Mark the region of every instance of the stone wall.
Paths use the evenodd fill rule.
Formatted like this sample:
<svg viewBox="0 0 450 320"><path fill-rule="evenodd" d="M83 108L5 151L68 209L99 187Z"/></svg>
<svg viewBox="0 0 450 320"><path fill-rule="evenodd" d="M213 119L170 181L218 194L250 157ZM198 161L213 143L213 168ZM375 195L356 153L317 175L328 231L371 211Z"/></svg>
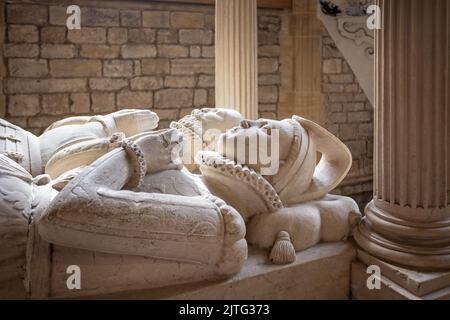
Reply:
<svg viewBox="0 0 450 320"><path fill-rule="evenodd" d="M49 124L64 117L88 114L102 114L125 108L147 108L156 111L161 119L161 127L167 127L169 122L188 114L194 108L214 106L214 8L210 6L123 1L119 4L106 1L75 1L82 9L81 20L82 30L68 30L65 26L67 17L66 6L56 6L43 0L31 5L8 0L5 8L7 28L4 55L7 72L3 80L6 99L6 119L37 134L41 133ZM258 14L259 40L259 91L260 113L261 117L276 118L278 113L279 88L281 84L279 68L281 17L282 10L260 9Z"/></svg>
<svg viewBox="0 0 450 320"><path fill-rule="evenodd" d="M351 150L353 157L353 166L348 176L336 192L345 195L351 195L362 207L371 200L373 187L373 146L374 128L373 107L362 90L354 74L330 36L324 29L322 40L322 65L323 69L322 84L323 100L325 111L325 127L331 132L340 138Z"/></svg>

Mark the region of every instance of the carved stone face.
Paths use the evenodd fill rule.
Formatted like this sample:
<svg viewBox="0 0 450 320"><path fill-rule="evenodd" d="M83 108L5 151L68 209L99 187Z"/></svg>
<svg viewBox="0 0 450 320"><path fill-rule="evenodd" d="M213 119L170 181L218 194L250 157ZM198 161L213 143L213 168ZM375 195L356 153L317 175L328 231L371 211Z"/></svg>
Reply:
<svg viewBox="0 0 450 320"><path fill-rule="evenodd" d="M261 168L267 166L267 161L263 163L260 151L260 144L267 140L267 152L269 157L272 150L278 150L279 158L274 160L279 160L280 164L288 157L294 134L294 130L291 124L286 121L279 121L264 119L260 119L256 121L246 120L241 121L240 125L229 130L220 137L218 144L219 151L223 156L241 163L260 173ZM238 158L239 152L243 152L245 151L245 158ZM254 141L258 141L258 145L254 145ZM239 141L245 141L245 144L239 143ZM243 145L245 149L239 151L238 148L242 149ZM251 161L252 158L257 161Z"/></svg>
<svg viewBox="0 0 450 320"><path fill-rule="evenodd" d="M178 170L182 168L182 162L180 156L182 148L182 136L174 129L166 129L163 130L141 134L133 137L136 143L140 147L144 154L147 165L147 174L149 174L165 170Z"/></svg>
<svg viewBox="0 0 450 320"><path fill-rule="evenodd" d="M203 128L203 133L206 133L207 130L214 129L218 130L222 132L239 124L243 119L242 115L238 112L234 110L230 109L216 108L205 108L193 111L193 115L195 116L197 120L201 121Z"/></svg>

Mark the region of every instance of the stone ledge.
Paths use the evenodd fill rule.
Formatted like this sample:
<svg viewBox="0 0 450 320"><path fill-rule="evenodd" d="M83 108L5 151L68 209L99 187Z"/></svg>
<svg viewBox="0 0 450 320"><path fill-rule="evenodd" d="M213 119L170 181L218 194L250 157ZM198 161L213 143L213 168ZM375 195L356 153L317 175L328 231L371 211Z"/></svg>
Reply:
<svg viewBox="0 0 450 320"><path fill-rule="evenodd" d="M450 287L450 272L420 272L397 266L385 262L372 256L365 252L357 249L358 259L366 265L375 265L379 266L383 275L398 285L406 289L416 296L421 297L448 287Z"/></svg>
<svg viewBox="0 0 450 320"><path fill-rule="evenodd" d="M387 270L380 265L382 270L381 283L381 290L369 290L366 284L369 275L366 272L368 266L360 262L353 262L351 269L351 284L352 298L356 300L450 300L450 286L422 296L418 296L412 293L405 288L399 285L383 275L383 270Z"/></svg>
<svg viewBox="0 0 450 320"><path fill-rule="evenodd" d="M349 243L335 243L331 244L321 244L297 254L297 261L291 265L277 266L267 263L267 252L259 250L250 249L249 258L243 269L239 274L228 280L190 284L136 292L130 292L93 298L122 299L230 299L242 300L247 299L318 299L339 300L348 299L350 292L350 265L356 254L354 246Z"/></svg>

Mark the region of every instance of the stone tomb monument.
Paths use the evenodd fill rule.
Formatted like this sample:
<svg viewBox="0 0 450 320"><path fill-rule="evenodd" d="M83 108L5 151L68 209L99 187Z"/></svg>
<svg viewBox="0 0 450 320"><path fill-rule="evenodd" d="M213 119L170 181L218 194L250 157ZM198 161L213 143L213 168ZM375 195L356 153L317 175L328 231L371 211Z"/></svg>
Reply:
<svg viewBox="0 0 450 320"><path fill-rule="evenodd" d="M324 129L312 122L298 117L281 121L268 120L248 121L235 111L223 109L202 109L172 125L170 129L155 131L159 120L155 113L145 110L125 110L104 116L70 118L54 123L39 137L0 119L0 296L7 298L55 298L101 296L143 290L153 298L182 296L200 298L203 291L211 299L219 291L222 298L253 298L259 296L244 294L254 286L261 286L263 278L279 283L279 289L262 291L270 297L284 298L293 292L292 298L311 297L294 290L280 295L282 284L291 281L284 272L299 270L296 264L302 262L313 266L313 260L330 262L329 269L338 266L333 260L338 252L347 259L342 268L349 267L353 252L343 242L349 237L360 216L357 204L349 198L327 194L343 180L351 165L351 156L345 145ZM252 139L264 139L276 153L271 154L279 166L274 173L267 173L261 159L239 158L231 146L243 136L244 148L250 152ZM76 265L83 272L80 290L69 290L67 286L67 267ZM183 150L194 137L201 139L194 153L183 157ZM206 141L200 128L215 129L217 134ZM314 247L320 242L342 242L333 246L321 245ZM330 298L343 297L330 292ZM233 286L235 291L226 291Z"/></svg>

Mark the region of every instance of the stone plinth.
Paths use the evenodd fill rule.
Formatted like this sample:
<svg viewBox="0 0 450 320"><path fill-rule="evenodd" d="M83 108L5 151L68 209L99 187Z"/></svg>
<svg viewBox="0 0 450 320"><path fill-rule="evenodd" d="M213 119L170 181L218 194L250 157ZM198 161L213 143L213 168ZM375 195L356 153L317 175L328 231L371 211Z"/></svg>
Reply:
<svg viewBox="0 0 450 320"><path fill-rule="evenodd" d="M248 260L239 274L229 280L184 285L144 291L103 296L100 298L123 299L235 299L241 300L251 299L348 299L350 292L350 265L354 258L356 251L351 243L331 243L318 245L306 251L297 254L297 261L291 265L278 266L271 264L267 261L267 252L251 249Z"/></svg>
<svg viewBox="0 0 450 320"><path fill-rule="evenodd" d="M351 280L351 284L352 298L358 300L450 300L450 286L449 282L450 276L450 272L434 273L418 272L413 270L388 264L374 257L360 251L358 251L358 261L352 263ZM380 267L381 273L381 289L369 290L366 284L370 274L367 273L367 267L374 265Z"/></svg>

